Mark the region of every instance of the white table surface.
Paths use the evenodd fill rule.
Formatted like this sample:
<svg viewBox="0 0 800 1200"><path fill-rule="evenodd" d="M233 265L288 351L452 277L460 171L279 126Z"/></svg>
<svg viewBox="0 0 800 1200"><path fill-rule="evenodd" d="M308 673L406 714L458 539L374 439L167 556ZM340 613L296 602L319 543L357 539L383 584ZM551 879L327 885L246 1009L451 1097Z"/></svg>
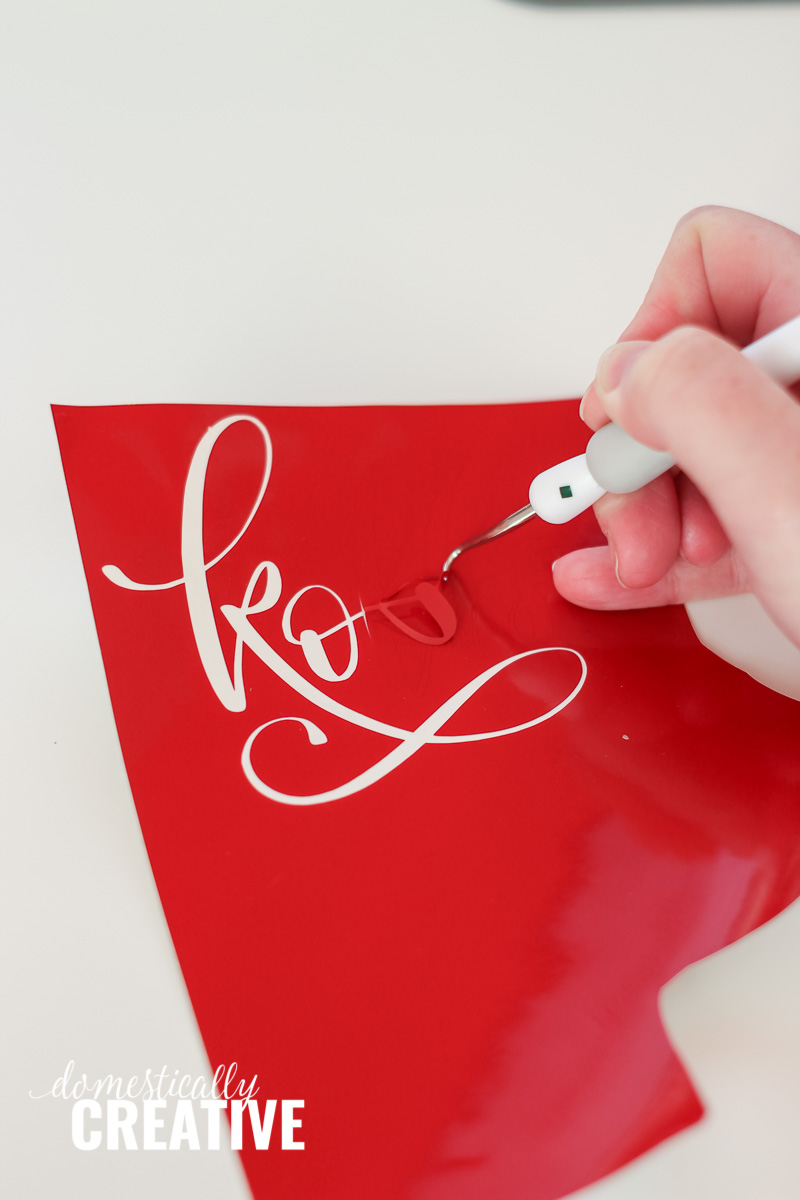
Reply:
<svg viewBox="0 0 800 1200"><path fill-rule="evenodd" d="M71 1058L90 1075L131 1075L164 1063L199 1076L207 1066L150 874L119 752L49 411L49 403L200 402L301 404L493 400L580 394L600 352L628 323L679 215L701 202L725 203L800 228L800 155L798 151L800 8L793 4L550 7L502 0L6 0L0 7L0 360L2 740L4 983L3 1179L14 1197L247 1197L239 1165L231 1154L82 1154L71 1146L63 1104L27 1098L47 1088ZM668 1025L712 1111L703 1123L584 1193L585 1200L790 1200L800 1195L796 1126L800 1117L800 912L796 906L774 923L679 978L663 994Z"/></svg>

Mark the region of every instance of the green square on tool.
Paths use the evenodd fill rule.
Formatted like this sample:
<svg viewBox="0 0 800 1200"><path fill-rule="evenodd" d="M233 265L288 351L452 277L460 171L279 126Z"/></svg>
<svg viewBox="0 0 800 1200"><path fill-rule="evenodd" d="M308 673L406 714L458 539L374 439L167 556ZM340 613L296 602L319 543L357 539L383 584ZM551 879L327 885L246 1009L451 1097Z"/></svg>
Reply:
<svg viewBox="0 0 800 1200"><path fill-rule="evenodd" d="M571 487L572 486L566 485L559 487L559 491L562 498L572 498L573 495Z"/></svg>

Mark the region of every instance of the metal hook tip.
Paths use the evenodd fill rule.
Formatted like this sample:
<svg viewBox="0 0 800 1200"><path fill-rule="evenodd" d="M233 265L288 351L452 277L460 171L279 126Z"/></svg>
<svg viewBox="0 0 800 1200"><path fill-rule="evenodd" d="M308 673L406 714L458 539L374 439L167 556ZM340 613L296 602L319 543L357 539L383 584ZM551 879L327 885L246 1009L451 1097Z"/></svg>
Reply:
<svg viewBox="0 0 800 1200"><path fill-rule="evenodd" d="M487 542L503 535L532 519L537 514L529 503L521 509L512 514L485 532L461 544L452 551L445 561L442 570L441 578L444 582L456 558L468 550L479 547Z"/></svg>

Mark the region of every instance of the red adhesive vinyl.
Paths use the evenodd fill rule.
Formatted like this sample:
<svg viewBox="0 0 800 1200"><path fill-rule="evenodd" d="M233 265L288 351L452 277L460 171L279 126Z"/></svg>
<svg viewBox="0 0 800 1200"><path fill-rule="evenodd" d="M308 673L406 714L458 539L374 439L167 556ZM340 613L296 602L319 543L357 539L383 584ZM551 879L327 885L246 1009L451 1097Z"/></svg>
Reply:
<svg viewBox="0 0 800 1200"><path fill-rule="evenodd" d="M122 749L154 876L212 1066L233 1061L271 1097L304 1098L301 1153L243 1145L243 1164L257 1200L554 1200L598 1178L698 1118L701 1107L660 1026L657 989L685 965L737 938L788 904L800 891L800 768L796 706L718 660L698 644L682 610L596 614L571 607L553 591L550 564L562 552L600 540L591 513L559 528L537 522L462 557L443 591L458 625L424 588L417 612L379 603L437 575L450 549L524 504L531 475L579 451L586 437L572 404L318 409L145 406L53 410Z"/></svg>

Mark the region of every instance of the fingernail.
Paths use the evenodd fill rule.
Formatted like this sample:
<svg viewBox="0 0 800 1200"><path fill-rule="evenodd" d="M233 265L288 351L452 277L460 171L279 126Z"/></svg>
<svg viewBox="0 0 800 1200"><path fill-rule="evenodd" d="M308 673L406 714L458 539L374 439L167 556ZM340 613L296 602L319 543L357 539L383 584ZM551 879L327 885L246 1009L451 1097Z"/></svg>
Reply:
<svg viewBox="0 0 800 1200"><path fill-rule="evenodd" d="M584 420L584 412L585 402L589 391L592 385L590 384L584 393L581 399L579 407L579 419Z"/></svg>
<svg viewBox="0 0 800 1200"><path fill-rule="evenodd" d="M607 412L613 417L619 409L620 401L619 391L623 380L633 364L651 344L646 342L617 343L605 351L598 362L595 383L596 390Z"/></svg>
<svg viewBox="0 0 800 1200"><path fill-rule="evenodd" d="M627 590L627 586L621 579L619 573L619 563L618 556L615 551L614 555L615 563L615 573L617 580L621 587Z"/></svg>

